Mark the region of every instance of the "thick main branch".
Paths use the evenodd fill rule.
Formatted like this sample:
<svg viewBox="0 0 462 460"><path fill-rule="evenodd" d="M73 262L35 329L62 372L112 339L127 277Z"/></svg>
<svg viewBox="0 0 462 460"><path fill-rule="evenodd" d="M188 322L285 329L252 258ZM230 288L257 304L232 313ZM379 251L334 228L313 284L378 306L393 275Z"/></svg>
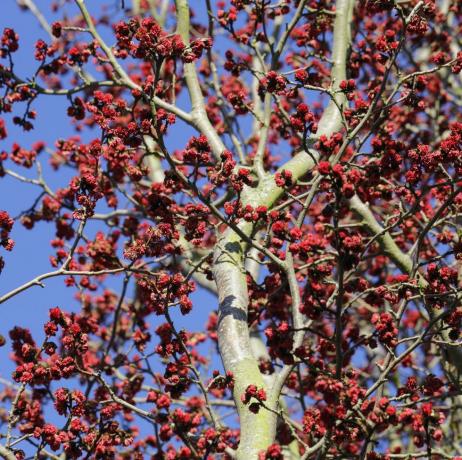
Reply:
<svg viewBox="0 0 462 460"><path fill-rule="evenodd" d="M257 458L259 452L267 448L274 440L276 421L276 414L261 408L258 414L251 413L247 407L243 405L240 398L249 384L265 387L265 383L259 370L257 361L252 353L247 317L248 311L248 295L244 264L244 258L247 248L245 243L235 231L229 228L221 237L215 247L213 270L219 296L219 317L218 336L220 352L225 369L234 373L235 380L234 397L240 417L241 437L237 458L249 460ZM336 15L333 39L333 64L331 80L334 97L328 105L319 123L318 136L323 134L329 136L342 128L342 119L341 106L345 100L343 95L338 91L340 82L346 78L346 63L350 32L349 33L353 0L338 0L336 4ZM256 189L245 188L242 198L243 206L250 204L254 206L263 205L270 208L285 191L276 185L273 174L262 177ZM291 172L294 180L298 180L311 170L315 164L312 156L307 152L300 152L280 168ZM252 235L253 227L251 223L243 222L239 224L240 230L248 236ZM278 395L273 395L267 406L277 411ZM177 0L177 7L186 4L186 0Z"/></svg>
<svg viewBox="0 0 462 460"><path fill-rule="evenodd" d="M207 137L215 157L220 158L221 153L225 150L225 145L210 122L206 110L204 98L194 63L184 63L184 76L191 103L191 115L193 125L203 134ZM190 13L188 0L175 0L177 12L177 31L186 46L189 46L190 42L189 38L190 34Z"/></svg>

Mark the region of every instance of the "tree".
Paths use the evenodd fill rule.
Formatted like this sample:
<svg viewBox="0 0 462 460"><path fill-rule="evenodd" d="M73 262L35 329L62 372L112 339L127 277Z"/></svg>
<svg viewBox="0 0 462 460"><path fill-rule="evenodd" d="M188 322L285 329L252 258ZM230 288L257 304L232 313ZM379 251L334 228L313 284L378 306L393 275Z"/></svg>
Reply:
<svg viewBox="0 0 462 460"><path fill-rule="evenodd" d="M0 245L12 254L3 270L20 270L14 259L14 232L19 224L32 231L38 222L49 223L53 269L0 296L0 305L59 276L79 303L79 311L68 311L50 291L50 309L41 333L16 326L1 343L11 348L15 371L2 383L0 456L9 460L25 458L283 459L329 459L462 458L460 427L462 236L459 228L462 209L462 91L462 53L456 31L462 30L462 4L456 0L227 0L139 0L105 3L66 0L52 4L52 11L41 11L32 0L16 0L23 9L34 14L49 37L36 41L32 74L20 75L15 66L22 31L5 27L1 41L0 85L2 89L0 137L6 139L13 123L30 132L34 127L36 99L61 96L76 135L47 146L39 138L32 147L17 143L0 154L0 178L11 178L37 186L37 195L26 211L14 219L6 209L0 211ZM62 188L52 189L41 170L68 178ZM218 301L198 307L192 292L210 292ZM177 324L205 324L198 332Z"/></svg>

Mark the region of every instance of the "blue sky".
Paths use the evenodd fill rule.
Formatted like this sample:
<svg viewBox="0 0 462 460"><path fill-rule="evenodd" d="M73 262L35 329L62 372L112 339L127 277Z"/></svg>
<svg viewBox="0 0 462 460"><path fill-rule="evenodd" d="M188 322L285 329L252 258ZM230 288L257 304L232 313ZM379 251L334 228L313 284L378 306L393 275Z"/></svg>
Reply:
<svg viewBox="0 0 462 460"><path fill-rule="evenodd" d="M38 224L33 231L27 231L17 222L11 235L15 241L15 249L10 253L1 252L7 264L0 277L0 293L2 294L38 275L51 269L48 258L51 253L49 242L52 236L52 226L42 223ZM0 306L2 318L0 325L0 333L7 337L9 329L16 325L30 328L33 333L40 331L49 309L53 306L66 301L70 296L70 292L64 288L62 280L55 278L46 282L46 290L36 287L19 295ZM40 114L35 124L36 129L28 133L8 122L8 138L1 142L0 150L9 151L14 141L27 148L37 140L42 139L51 145L57 136L70 134L71 130L63 111L65 100L58 98L38 99L34 106ZM33 58L34 41L38 38L47 38L45 33L39 26L34 16L27 12L20 11L15 0L7 0L3 2L0 20L0 28L12 27L20 34L20 48L16 55L15 69L22 77L32 74L36 62ZM36 186L22 183L6 176L0 179L0 209L6 210L13 216L30 207L39 192ZM9 342L0 352L2 363L0 374L8 379L12 364L4 359L10 351ZM54 187L59 185L59 177L50 173L45 161L43 161L45 179ZM31 170L24 173L33 178L35 171ZM39 1L42 6L47 2Z"/></svg>
<svg viewBox="0 0 462 460"><path fill-rule="evenodd" d="M75 289L64 287L64 278L45 279L45 288L33 287L0 305L2 317L0 324L0 334L8 337L8 331L16 325L29 328L38 342L43 338L43 324L48 320L48 310L56 305L65 310L75 310L78 306L73 297ZM54 236L54 224L38 223L32 231L26 230L20 223L16 223L11 236L16 242L14 250L10 253L1 251L7 265L0 276L0 296L40 274L53 270L49 262L49 256L54 254L49 242ZM37 140L44 140L51 148L56 140L74 134L70 120L66 115L68 101L62 97L40 97L33 105L38 114L34 130L27 133L7 122L9 137L1 142L0 149L8 152L15 141L27 149ZM0 20L0 28L13 27L20 36L20 49L15 55L15 71L23 78L33 75L37 63L33 57L35 41L39 38L49 41L48 37L30 12L19 10L15 0L4 0ZM30 207L40 192L39 187L22 183L8 176L0 178L0 210L7 210L13 217ZM201 330L210 311L216 308L216 300L206 292L199 291L193 294L194 308L193 313L185 317L173 315L178 328L186 327L196 330ZM66 185L70 176L63 170L58 173L53 172L48 166L47 154L43 153L39 158L42 164L44 178L51 188L55 189ZM170 138L170 147L175 148L183 147L193 132L185 127L177 126L175 135ZM1 367L0 376L9 379L14 366L6 359L11 350L10 342L0 350ZM35 0L50 22L55 19L49 12L49 1ZM119 290L122 283L122 277L118 276L108 280L108 286ZM36 170L13 169L28 177L36 177ZM163 318L155 318L151 323L153 330ZM97 226L89 229L90 235L96 231ZM96 131L87 138L98 137ZM219 361L215 361L215 367L219 366Z"/></svg>

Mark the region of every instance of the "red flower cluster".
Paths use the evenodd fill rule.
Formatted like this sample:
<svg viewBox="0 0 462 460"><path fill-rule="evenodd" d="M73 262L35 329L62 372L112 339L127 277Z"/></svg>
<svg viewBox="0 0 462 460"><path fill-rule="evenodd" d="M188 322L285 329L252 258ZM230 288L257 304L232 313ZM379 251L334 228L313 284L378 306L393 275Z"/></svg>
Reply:
<svg viewBox="0 0 462 460"><path fill-rule="evenodd" d="M266 74L266 76L260 80L260 84L259 91L262 94L266 92L279 94L283 93L286 88L287 84L287 79L283 76L274 71L271 71Z"/></svg>
<svg viewBox="0 0 462 460"><path fill-rule="evenodd" d="M19 47L19 36L13 29L9 28L4 28L2 36L0 42L2 47L0 51L0 57L4 58L7 54L16 52Z"/></svg>
<svg viewBox="0 0 462 460"><path fill-rule="evenodd" d="M241 400L244 405L248 405L248 407L251 412L258 413L262 405L267 399L266 391L262 388L259 389L256 385L249 385L241 396Z"/></svg>
<svg viewBox="0 0 462 460"><path fill-rule="evenodd" d="M0 211L0 245L3 246L6 250L11 251L14 245L14 242L9 236L14 224L13 220L6 211Z"/></svg>
<svg viewBox="0 0 462 460"><path fill-rule="evenodd" d="M283 170L281 171L276 173L275 176L275 181L277 186L280 187L289 187L293 185L293 181L292 172L289 170Z"/></svg>
<svg viewBox="0 0 462 460"><path fill-rule="evenodd" d="M12 250L14 246L14 240L9 237L9 235L14 225L14 221L6 211L0 211L0 246L4 247L8 251ZM5 264L3 257L0 256L0 274Z"/></svg>
<svg viewBox="0 0 462 460"><path fill-rule="evenodd" d="M317 133L317 122L315 117L306 104L302 103L296 107L296 113L290 117L290 119L292 126L296 131L303 132L312 131L310 132Z"/></svg>
<svg viewBox="0 0 462 460"><path fill-rule="evenodd" d="M121 58L125 58L129 56L147 60L151 59L182 58L184 62L192 62L200 58L204 50L211 48L212 44L211 38L200 38L193 41L187 48L178 34L170 35L161 28L160 26L151 16L140 20L135 18L127 22L120 22L114 26L117 42L117 46L116 55Z"/></svg>
<svg viewBox="0 0 462 460"><path fill-rule="evenodd" d="M276 444L272 444L272 445L268 447L268 449L264 452L259 453L259 455L258 460L283 460L284 458L282 449L280 445Z"/></svg>
<svg viewBox="0 0 462 460"><path fill-rule="evenodd" d="M395 321L390 313L385 312L380 314L376 313L372 315L371 321L374 325L378 333L378 337L379 341L385 345L389 346L390 348L394 348L397 344L397 338L398 330L396 327Z"/></svg>

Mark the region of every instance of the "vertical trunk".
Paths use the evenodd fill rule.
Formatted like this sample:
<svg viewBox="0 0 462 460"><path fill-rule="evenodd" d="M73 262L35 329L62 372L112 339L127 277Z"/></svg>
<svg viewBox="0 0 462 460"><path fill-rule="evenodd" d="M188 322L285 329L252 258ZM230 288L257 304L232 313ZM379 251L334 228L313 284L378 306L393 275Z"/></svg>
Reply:
<svg viewBox="0 0 462 460"><path fill-rule="evenodd" d="M214 275L218 289L219 303L219 314L218 337L220 353L225 369L233 373L235 383L234 390L234 398L240 419L241 434L239 448L237 452L237 460L250 460L258 458L258 453L267 448L274 441L277 419L276 414L265 408L260 408L259 412L255 414L249 410L248 405L242 404L241 397L249 385L255 385L260 388L267 390L263 377L258 367L258 363L252 352L250 341L250 335L247 320L248 296L244 265L244 247L240 239L232 230L228 230L217 244L214 257ZM277 409L277 401L267 401L267 405L273 410ZM246 223L241 227L243 231L249 231L252 227Z"/></svg>
<svg viewBox="0 0 462 460"><path fill-rule="evenodd" d="M219 240L214 251L213 270L219 297L219 314L218 337L220 353L225 369L233 373L235 382L234 397L240 419L241 437L237 455L238 460L257 460L259 452L266 450L274 441L277 422L277 415L279 395L272 395L259 370L257 361L252 352L249 327L247 321L248 296L244 265L245 244L232 229L228 229ZM334 90L338 90L339 82L346 78L346 57L350 34L349 29L353 4L353 0L337 0L336 7L337 13L334 26L332 84ZM246 190L243 197L243 206L250 202L253 206L262 205L269 207L282 195L283 190L276 186L271 175L262 176L257 189ZM318 135L324 134L329 135L341 129L342 119L339 108L345 101L343 93L336 92L334 101L329 103L319 123ZM258 414L253 414L240 400L247 387L252 384L267 390L267 395L275 399L266 402L269 409L261 408ZM294 181L301 177L314 166L313 157L302 151L284 165L284 169L291 170ZM252 224L244 222L239 225L244 234L250 235L252 231Z"/></svg>

